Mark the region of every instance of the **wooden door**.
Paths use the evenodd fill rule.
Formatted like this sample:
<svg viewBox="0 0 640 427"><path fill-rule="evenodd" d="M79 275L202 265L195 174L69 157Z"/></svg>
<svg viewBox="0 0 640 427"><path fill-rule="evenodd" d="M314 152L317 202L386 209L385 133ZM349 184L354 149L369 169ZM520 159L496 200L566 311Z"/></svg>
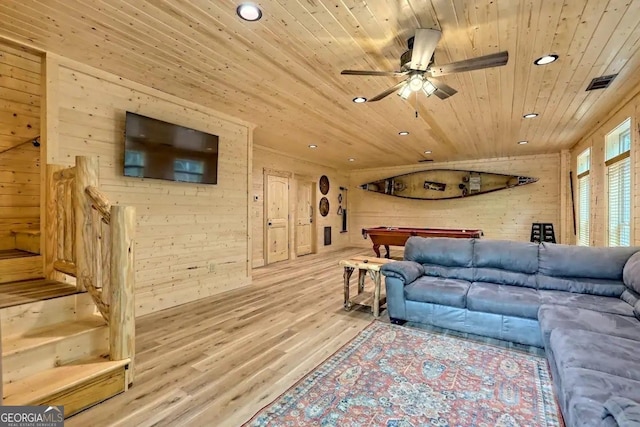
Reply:
<svg viewBox="0 0 640 427"><path fill-rule="evenodd" d="M274 175L268 174L266 181L267 186L266 209L266 244L267 264L289 259L289 218L288 213L289 197L288 193L289 185L289 178L284 176Z"/></svg>
<svg viewBox="0 0 640 427"><path fill-rule="evenodd" d="M295 244L296 256L300 256L312 253L313 231L313 202L312 198L315 185L311 182L297 181L296 200L295 233Z"/></svg>

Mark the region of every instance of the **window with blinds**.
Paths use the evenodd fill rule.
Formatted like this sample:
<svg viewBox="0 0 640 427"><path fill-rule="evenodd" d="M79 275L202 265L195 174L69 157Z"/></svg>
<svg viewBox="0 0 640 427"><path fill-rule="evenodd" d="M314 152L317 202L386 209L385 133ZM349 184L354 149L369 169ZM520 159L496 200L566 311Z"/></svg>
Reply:
<svg viewBox="0 0 640 427"><path fill-rule="evenodd" d="M628 119L606 136L606 159L608 187L608 246L630 246L631 242L631 172L630 149L630 119Z"/></svg>
<svg viewBox="0 0 640 427"><path fill-rule="evenodd" d="M589 175L590 167L590 148L581 153L577 159L578 187L578 192L577 209L578 213L577 230L577 244L581 246L590 246L590 179Z"/></svg>

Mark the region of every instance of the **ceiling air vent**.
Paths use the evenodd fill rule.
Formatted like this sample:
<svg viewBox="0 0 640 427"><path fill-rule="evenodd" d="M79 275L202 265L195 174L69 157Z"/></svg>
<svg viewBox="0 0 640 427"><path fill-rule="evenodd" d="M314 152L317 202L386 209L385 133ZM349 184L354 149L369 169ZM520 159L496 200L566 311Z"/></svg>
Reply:
<svg viewBox="0 0 640 427"><path fill-rule="evenodd" d="M588 91L607 88L617 75L618 74L612 74L614 75L610 75L598 77L593 79L590 83L586 89L586 91Z"/></svg>
<svg viewBox="0 0 640 427"><path fill-rule="evenodd" d="M426 162L433 162L433 159L422 159L418 161L419 163Z"/></svg>

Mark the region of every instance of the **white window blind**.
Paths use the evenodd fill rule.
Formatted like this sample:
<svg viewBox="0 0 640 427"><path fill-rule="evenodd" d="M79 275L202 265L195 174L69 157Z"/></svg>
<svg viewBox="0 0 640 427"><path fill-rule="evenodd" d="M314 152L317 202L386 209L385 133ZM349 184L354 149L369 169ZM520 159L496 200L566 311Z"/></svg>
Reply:
<svg viewBox="0 0 640 427"><path fill-rule="evenodd" d="M627 157L608 165L608 207L609 229L609 246L630 246L631 238L630 234L631 214L631 166L630 157Z"/></svg>
<svg viewBox="0 0 640 427"><path fill-rule="evenodd" d="M581 246L590 246L590 180L589 176L590 166L590 148L586 148L577 158L578 188L578 205L577 238L577 244Z"/></svg>
<svg viewBox="0 0 640 427"><path fill-rule="evenodd" d="M589 174L586 174L578 179L578 210L579 214L578 223L578 245L583 246L590 246L590 181Z"/></svg>

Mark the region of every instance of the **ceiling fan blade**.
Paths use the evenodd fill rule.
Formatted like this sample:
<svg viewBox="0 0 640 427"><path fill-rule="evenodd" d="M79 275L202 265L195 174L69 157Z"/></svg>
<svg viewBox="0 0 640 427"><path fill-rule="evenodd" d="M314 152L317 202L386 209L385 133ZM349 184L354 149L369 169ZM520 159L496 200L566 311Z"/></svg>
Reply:
<svg viewBox="0 0 640 427"><path fill-rule="evenodd" d="M378 101L384 98L392 93L397 90L404 85L407 84L406 81L402 81L397 84L393 86L381 93L367 100L367 102L373 102Z"/></svg>
<svg viewBox="0 0 640 427"><path fill-rule="evenodd" d="M379 71L357 70L344 70L340 72L343 75L350 75L373 76L402 76L407 75L408 71L403 72L401 71Z"/></svg>
<svg viewBox="0 0 640 427"><path fill-rule="evenodd" d="M440 76L455 73L481 69L506 65L508 61L508 52L506 51L483 56L461 61L451 63L439 66L433 66L429 68L430 76Z"/></svg>
<svg viewBox="0 0 640 427"><path fill-rule="evenodd" d="M428 68L437 45L441 37L441 31L432 29L416 29L413 45L410 69L424 71Z"/></svg>
<svg viewBox="0 0 640 427"><path fill-rule="evenodd" d="M430 82L435 86L437 90L433 94L439 98L444 100L445 99L456 94L457 90L449 86L444 83L434 79L429 79Z"/></svg>

